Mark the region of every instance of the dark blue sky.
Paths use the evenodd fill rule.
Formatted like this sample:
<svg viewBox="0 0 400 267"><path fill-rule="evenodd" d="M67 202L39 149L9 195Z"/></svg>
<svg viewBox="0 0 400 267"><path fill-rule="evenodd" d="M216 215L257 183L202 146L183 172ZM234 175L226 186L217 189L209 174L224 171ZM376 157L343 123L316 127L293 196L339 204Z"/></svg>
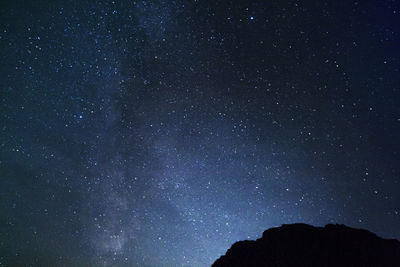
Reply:
<svg viewBox="0 0 400 267"><path fill-rule="evenodd" d="M0 255L0 265L67 266L208 266L238 240L258 238L265 229L285 223L303 222L318 225L341 223L370 230L383 237L400 239L400 32L399 5L394 1L135 1L5 1L0 3Z"/></svg>

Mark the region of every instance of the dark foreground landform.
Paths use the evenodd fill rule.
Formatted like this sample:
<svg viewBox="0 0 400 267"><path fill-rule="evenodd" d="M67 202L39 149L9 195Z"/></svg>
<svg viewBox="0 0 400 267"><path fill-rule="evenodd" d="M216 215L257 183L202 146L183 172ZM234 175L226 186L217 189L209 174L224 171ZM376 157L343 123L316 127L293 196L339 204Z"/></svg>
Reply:
<svg viewBox="0 0 400 267"><path fill-rule="evenodd" d="M292 224L266 230L263 234L261 238L254 241L241 241L237 242L227 251L225 255L216 260L212 267L259 266L278 267L295 266L322 266L326 267L339 266L369 266L373 267L384 266L400 266L400 241L393 239L383 239L366 230L352 228L342 225L335 225L329 224L324 227L316 227L305 224Z"/></svg>

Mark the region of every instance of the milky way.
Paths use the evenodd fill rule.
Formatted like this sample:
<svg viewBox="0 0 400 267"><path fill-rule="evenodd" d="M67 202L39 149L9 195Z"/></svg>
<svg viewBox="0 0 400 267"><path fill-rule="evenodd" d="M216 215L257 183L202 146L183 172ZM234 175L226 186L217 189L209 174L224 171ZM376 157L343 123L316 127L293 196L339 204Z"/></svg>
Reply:
<svg viewBox="0 0 400 267"><path fill-rule="evenodd" d="M0 266L24 265L41 266L208 266L229 248L234 241L258 238L266 228L288 223L301 222L319 225L338 223L371 230L384 237L400 238L400 53L400 11L394 1L162 1L5 1L0 3L0 130Z"/></svg>

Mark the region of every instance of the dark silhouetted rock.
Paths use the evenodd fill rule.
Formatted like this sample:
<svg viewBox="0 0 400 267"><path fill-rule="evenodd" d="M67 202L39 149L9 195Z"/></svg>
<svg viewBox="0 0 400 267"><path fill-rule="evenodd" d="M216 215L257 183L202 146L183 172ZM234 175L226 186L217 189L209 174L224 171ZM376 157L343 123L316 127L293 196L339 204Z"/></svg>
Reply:
<svg viewBox="0 0 400 267"><path fill-rule="evenodd" d="M324 227L316 227L304 224L291 224L269 229L264 232L262 238L252 241L243 241L237 242L222 256L211 266L216 267L230 267L241 266L245 267L260 266L276 267L295 266L322 266L326 267L339 266L369 266L373 267L384 266L400 266L400 242L394 239L383 239L366 230L356 229L341 225L333 225L329 224Z"/></svg>

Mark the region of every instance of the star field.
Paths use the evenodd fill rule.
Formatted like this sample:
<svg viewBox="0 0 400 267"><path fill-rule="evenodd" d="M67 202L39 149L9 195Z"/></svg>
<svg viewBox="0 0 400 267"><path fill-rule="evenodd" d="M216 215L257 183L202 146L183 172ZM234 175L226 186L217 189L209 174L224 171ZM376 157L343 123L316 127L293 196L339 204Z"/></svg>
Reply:
<svg viewBox="0 0 400 267"><path fill-rule="evenodd" d="M237 240L258 238L265 229L287 223L301 222L316 225L339 223L370 230L383 237L400 239L400 31L399 7L397 1L201 1L160 1L2 1L0 5L0 238L0 266L209 266Z"/></svg>

